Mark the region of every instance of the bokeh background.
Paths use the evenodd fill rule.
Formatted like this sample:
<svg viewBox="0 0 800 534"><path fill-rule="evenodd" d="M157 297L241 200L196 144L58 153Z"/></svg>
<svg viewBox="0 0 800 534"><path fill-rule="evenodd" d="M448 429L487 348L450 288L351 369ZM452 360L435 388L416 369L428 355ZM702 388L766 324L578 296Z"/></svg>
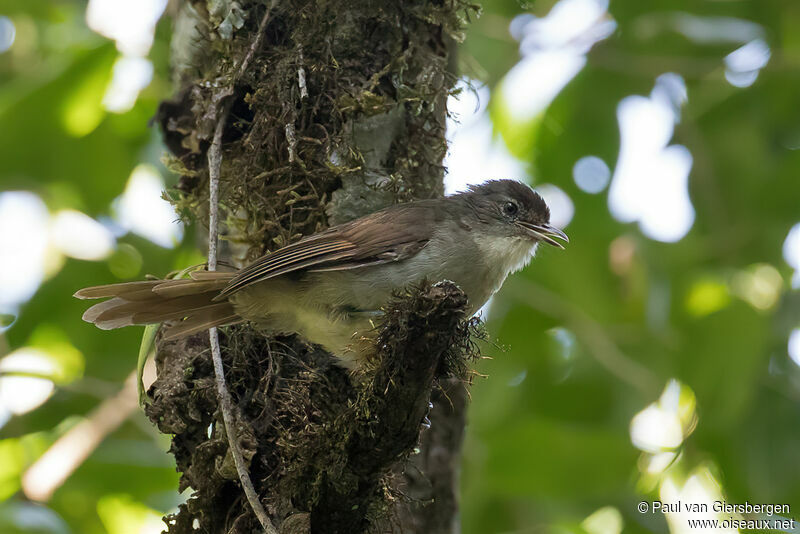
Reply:
<svg viewBox="0 0 800 534"><path fill-rule="evenodd" d="M463 534L566 532L689 532L687 519L728 518L730 514L641 514L635 507L642 500L789 504L792 518L800 511L800 30L800 4L793 0L486 0L459 50L460 91L450 99L448 192L489 177L514 177L532 183L550 202L554 221L573 239L566 251L545 250L483 310L492 340L477 367L464 454L462 518ZM161 193L174 180L160 162L163 150L156 129L146 126L160 99L169 97L169 20L159 20L167 0L0 1L0 533L147 534L161 532L160 516L182 502L166 438L155 432L136 407L133 372L141 330L102 332L79 321L85 304L69 297L79 287L166 273L202 261L190 228L183 228Z"/></svg>

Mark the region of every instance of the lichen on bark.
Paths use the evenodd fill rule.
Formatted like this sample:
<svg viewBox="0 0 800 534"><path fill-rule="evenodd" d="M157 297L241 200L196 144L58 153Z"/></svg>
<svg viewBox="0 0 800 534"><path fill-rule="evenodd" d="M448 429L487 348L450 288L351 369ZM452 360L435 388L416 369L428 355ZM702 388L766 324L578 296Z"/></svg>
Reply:
<svg viewBox="0 0 800 534"><path fill-rule="evenodd" d="M173 68L178 89L174 99L163 103L156 118L170 152L168 163L182 178L169 195L182 216L202 225L207 218L207 170L204 157L221 108L229 114L223 138L220 195L228 260L238 265L304 236L394 203L442 195L446 98L454 81L448 53L475 6L461 0L392 2L360 0L279 1L186 0L174 10ZM239 411L237 434L256 488L275 524L295 532L360 532L378 528L410 533L426 523L426 534L452 532L457 523L453 467L432 465L429 444L435 433L424 434L420 451L412 460L437 476L421 494L419 481L403 475L402 460L414 449L432 390L439 400L431 415L443 428L455 425L446 437L450 464L458 457L465 399L463 393L464 353L475 353L469 335L476 325L463 317L464 296L455 286L423 283L388 305L374 361L354 377L333 363L330 355L292 335L270 339L244 325L222 330L223 355L230 388ZM206 337L200 336L158 345L158 377L147 413L163 432L174 434L172 450L181 473L181 490L190 486L195 493L169 521L169 533L193 533L195 520L207 532L251 532L257 525L241 492L219 416ZM259 45L245 71L237 70L252 47L259 23L269 11ZM407 421L395 421L386 399L406 410ZM435 385L446 380L450 391L442 396ZM419 519L422 504L425 516L441 516L436 522ZM421 503L399 495L401 485L414 500L437 501Z"/></svg>

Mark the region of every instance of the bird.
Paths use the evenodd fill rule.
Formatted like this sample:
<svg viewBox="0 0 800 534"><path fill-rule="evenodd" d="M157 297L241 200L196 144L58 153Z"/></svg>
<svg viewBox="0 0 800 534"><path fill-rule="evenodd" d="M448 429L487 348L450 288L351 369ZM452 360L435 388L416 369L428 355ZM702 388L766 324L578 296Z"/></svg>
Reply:
<svg viewBox="0 0 800 534"><path fill-rule="evenodd" d="M550 211L544 199L527 185L512 179L490 180L454 195L393 205L350 222L334 226L266 254L240 270L224 271L195 270L183 279L134 281L83 288L73 295L81 299L109 298L90 307L81 318L105 330L134 325L164 323L163 340L173 340L209 329L248 321L261 330L269 334L296 333L332 353L343 367L355 368L368 356L375 332L375 319L397 291L425 279L432 282L448 280L458 285L468 298L467 316L473 316L503 284L510 274L529 264L540 242L563 249L569 239L563 231L550 224Z"/></svg>

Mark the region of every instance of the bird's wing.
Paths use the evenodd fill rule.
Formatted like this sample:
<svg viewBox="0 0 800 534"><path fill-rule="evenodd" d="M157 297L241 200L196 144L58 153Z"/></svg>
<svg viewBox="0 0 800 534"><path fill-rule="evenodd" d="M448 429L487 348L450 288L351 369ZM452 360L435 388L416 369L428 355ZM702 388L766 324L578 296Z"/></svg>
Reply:
<svg viewBox="0 0 800 534"><path fill-rule="evenodd" d="M420 218L436 216L414 204L399 209L391 207L358 220L331 228L303 239L262 257L240 271L214 300L219 300L227 297L250 285L291 272L306 271L325 271L354 269L377 264L404 260L414 255L426 245L434 228L434 221L425 221Z"/></svg>

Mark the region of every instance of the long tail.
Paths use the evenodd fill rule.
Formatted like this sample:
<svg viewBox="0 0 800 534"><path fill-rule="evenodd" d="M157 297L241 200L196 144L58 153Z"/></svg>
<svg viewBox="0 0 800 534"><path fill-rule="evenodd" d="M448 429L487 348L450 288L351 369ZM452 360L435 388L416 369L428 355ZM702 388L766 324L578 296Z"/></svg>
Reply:
<svg viewBox="0 0 800 534"><path fill-rule="evenodd" d="M164 333L164 340L170 340L196 333L212 327L233 324L244 320L235 313L230 301L214 302L213 298L226 286L236 273L198 271L190 274L190 279L140 281L89 287L80 290L73 295L81 299L111 298L89 308L83 315L83 320L94 324L101 329L108 330L132 325L149 324L169 321Z"/></svg>

